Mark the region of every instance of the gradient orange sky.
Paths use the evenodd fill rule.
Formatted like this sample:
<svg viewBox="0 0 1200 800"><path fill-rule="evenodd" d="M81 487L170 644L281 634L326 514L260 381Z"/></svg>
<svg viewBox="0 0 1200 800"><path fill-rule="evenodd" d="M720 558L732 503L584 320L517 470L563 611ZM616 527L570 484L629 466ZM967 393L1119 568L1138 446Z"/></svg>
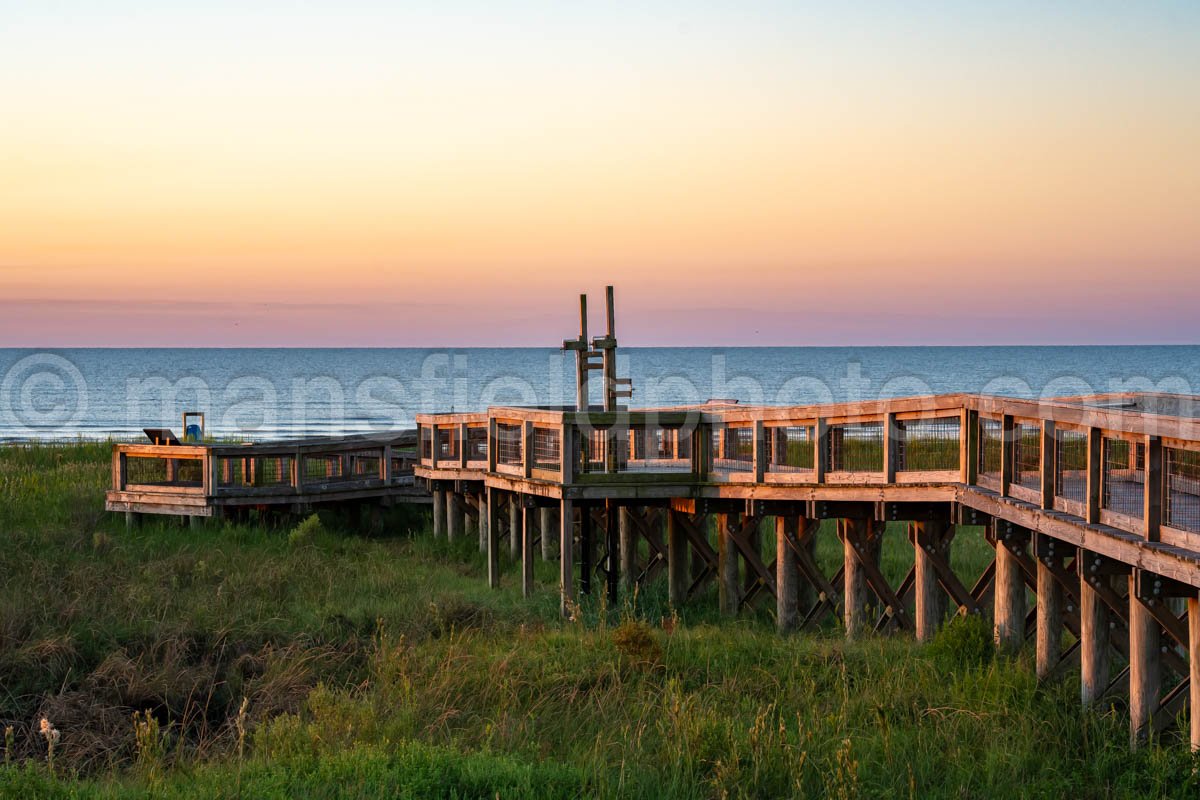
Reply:
<svg viewBox="0 0 1200 800"><path fill-rule="evenodd" d="M325 6L228 3L14 3L0 2L0 346L305 345L552 345L575 329L575 294L591 290L598 313L604 283L617 284L621 342L629 344L898 344L1200 342L1200 3L1089 3L827 3L340 3Z"/></svg>

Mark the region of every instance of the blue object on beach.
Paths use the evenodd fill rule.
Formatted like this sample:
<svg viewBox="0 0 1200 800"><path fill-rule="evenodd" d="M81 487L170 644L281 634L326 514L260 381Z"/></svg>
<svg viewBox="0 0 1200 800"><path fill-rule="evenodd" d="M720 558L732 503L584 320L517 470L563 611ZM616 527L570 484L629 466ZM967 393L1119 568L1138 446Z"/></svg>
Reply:
<svg viewBox="0 0 1200 800"><path fill-rule="evenodd" d="M194 424L188 424L185 430L184 440L187 442L198 442L202 441L202 430L200 425Z"/></svg>

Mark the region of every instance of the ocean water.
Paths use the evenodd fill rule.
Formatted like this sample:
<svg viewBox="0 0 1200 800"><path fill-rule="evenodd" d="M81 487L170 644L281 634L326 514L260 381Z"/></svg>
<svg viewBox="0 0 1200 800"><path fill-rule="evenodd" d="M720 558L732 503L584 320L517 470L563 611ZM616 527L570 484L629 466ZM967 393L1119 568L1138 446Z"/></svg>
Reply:
<svg viewBox="0 0 1200 800"><path fill-rule="evenodd" d="M513 348L507 349L73 349L54 350L0 349L0 441L86 437L137 439L143 427L173 427L178 433L182 411L205 411L208 433L252 440L411 428L418 412L483 410L490 405L573 404L574 356L555 349ZM854 400L961 391L1036 398L1109 391L1160 391L1190 394L1200 391L1200 346L719 348L623 348L618 356L619 373L633 378L633 407L693 403L713 398L735 399L742 403L780 405Z"/></svg>

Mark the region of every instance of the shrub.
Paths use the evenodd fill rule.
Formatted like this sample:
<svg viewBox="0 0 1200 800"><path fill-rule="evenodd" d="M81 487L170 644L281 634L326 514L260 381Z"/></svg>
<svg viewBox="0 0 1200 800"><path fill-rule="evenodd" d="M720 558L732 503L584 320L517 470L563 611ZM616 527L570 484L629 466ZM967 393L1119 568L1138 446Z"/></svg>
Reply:
<svg viewBox="0 0 1200 800"><path fill-rule="evenodd" d="M310 544L325 531L318 514L313 514L302 521L289 532L288 538L289 546L298 547Z"/></svg>
<svg viewBox="0 0 1200 800"><path fill-rule="evenodd" d="M929 647L930 656L940 665L948 670L977 668L991 661L995 653L993 633L987 621L981 615L970 614L953 618L937 635Z"/></svg>

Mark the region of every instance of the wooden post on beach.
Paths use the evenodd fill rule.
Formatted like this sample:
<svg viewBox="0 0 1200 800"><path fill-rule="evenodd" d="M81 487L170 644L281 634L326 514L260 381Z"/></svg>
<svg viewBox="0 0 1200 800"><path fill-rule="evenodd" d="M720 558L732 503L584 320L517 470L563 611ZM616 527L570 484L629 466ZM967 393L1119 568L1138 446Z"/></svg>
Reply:
<svg viewBox="0 0 1200 800"><path fill-rule="evenodd" d="M996 645L1000 650L1013 653L1019 650L1024 640L1026 609L1025 582L1017 553L1023 552L1025 547L1025 533L1008 525L1001 525L1003 532L997 530L995 548L994 608L994 636Z"/></svg>
<svg viewBox="0 0 1200 800"><path fill-rule="evenodd" d="M862 559L867 559L873 565L878 566L881 550L882 530L874 530L875 523L860 519L840 519L838 525L843 544L844 566L844 621L846 636L851 639L859 637L872 629L873 623L868 617L868 609L871 604L872 592L870 588L867 573L863 566Z"/></svg>
<svg viewBox="0 0 1200 800"><path fill-rule="evenodd" d="M499 585L499 491L487 486L486 490L486 502L487 558L489 586L496 589Z"/></svg>
<svg viewBox="0 0 1200 800"><path fill-rule="evenodd" d="M947 614L948 597L939 582L934 559L944 559L948 556L946 545L948 541L946 523L933 521L918 521L910 523L909 532L914 548L914 585L915 635L918 642L929 642L935 637Z"/></svg>
<svg viewBox="0 0 1200 800"><path fill-rule="evenodd" d="M446 506L447 492L435 484L432 493L432 519L433 535L436 540L445 535L447 515L447 510Z"/></svg>
<svg viewBox="0 0 1200 800"><path fill-rule="evenodd" d="M534 584L534 543L535 529L534 525L535 513L533 508L523 507L520 514L522 550L521 555L522 577L522 595L527 598L532 595Z"/></svg>
<svg viewBox="0 0 1200 800"><path fill-rule="evenodd" d="M799 619L799 607L801 578L795 548L799 547L798 539L801 533L806 527L808 521L791 514L784 515L775 516L776 548L776 583L777 627L778 633L785 634L796 629Z"/></svg>
<svg viewBox="0 0 1200 800"><path fill-rule="evenodd" d="M736 524L739 518L738 514L718 513L716 519L718 542L718 573L719 607L721 613L726 616L737 616L740 604L740 593L738 569L738 551L732 539L731 525Z"/></svg>
<svg viewBox="0 0 1200 800"><path fill-rule="evenodd" d="M1128 576L1129 587L1129 686L1130 740L1131 746L1137 748L1147 737L1151 715L1158 707L1159 690L1161 685L1161 646L1160 625L1145 603L1162 601L1156 600L1145 601L1139 597L1135 587L1135 576Z"/></svg>
<svg viewBox="0 0 1200 800"><path fill-rule="evenodd" d="M574 571L574 522L575 508L572 500L564 498L560 501L559 521L560 527L559 535L560 591L560 612L565 618L570 616L576 603L576 587Z"/></svg>
<svg viewBox="0 0 1200 800"><path fill-rule="evenodd" d="M636 559L638 539L631 516L634 512L626 506L620 506L619 511L619 520L620 586L623 591L630 591L636 578Z"/></svg>
<svg viewBox="0 0 1200 800"><path fill-rule="evenodd" d="M463 497L457 492L448 492L447 497L447 514L448 518L447 531L447 541L453 543L464 533L465 519L464 505Z"/></svg>
<svg viewBox="0 0 1200 800"><path fill-rule="evenodd" d="M1109 653L1110 631L1110 613L1093 582L1106 581L1108 576L1091 576L1086 570L1080 570L1080 619L1081 701L1084 706L1091 706L1099 700L1107 688L1110 677L1110 658ZM1079 563L1083 561L1082 554L1086 551L1080 550Z"/></svg>
<svg viewBox="0 0 1200 800"><path fill-rule="evenodd" d="M509 505L508 509L509 519L509 541L510 557L515 561L521 558L523 535L523 524L521 504L521 498L519 494L514 492L509 494Z"/></svg>
<svg viewBox="0 0 1200 800"><path fill-rule="evenodd" d="M539 528L541 539L542 560L549 561L554 560L557 552L558 534L555 509L548 506L541 506L539 510Z"/></svg>

